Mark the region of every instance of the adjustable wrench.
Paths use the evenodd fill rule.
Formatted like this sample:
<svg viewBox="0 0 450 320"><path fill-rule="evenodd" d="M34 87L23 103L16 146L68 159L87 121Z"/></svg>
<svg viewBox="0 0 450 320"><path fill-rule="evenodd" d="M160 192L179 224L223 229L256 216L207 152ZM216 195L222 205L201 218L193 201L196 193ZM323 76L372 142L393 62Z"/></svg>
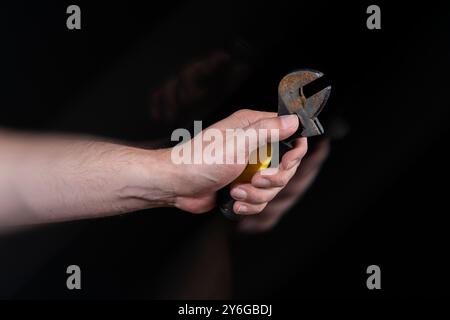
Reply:
<svg viewBox="0 0 450 320"><path fill-rule="evenodd" d="M280 142L279 154L280 160L284 153L292 148L292 142L299 137L309 137L323 134L324 130L317 117L327 102L331 91L331 87L321 72L309 69L303 69L288 74L280 81L278 89L278 116L284 115L297 114L300 123L298 131L286 140ZM229 187L219 197L219 207L221 212L227 217L232 220L237 220L241 217L232 211L235 200L229 195ZM271 159L270 157L256 164L249 164L244 171L234 182L250 182L251 178L256 172L267 168L270 164Z"/></svg>

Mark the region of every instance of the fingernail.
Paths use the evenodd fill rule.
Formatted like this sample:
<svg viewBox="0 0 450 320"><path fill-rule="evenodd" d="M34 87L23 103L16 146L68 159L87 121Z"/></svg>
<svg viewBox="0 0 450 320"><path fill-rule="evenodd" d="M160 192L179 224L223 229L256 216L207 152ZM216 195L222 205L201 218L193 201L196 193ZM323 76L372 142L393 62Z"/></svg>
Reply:
<svg viewBox="0 0 450 320"><path fill-rule="evenodd" d="M283 130L284 129L288 129L299 126L298 125L298 119L297 115L282 115L284 116L280 116L280 118Z"/></svg>
<svg viewBox="0 0 450 320"><path fill-rule="evenodd" d="M254 182L253 185L257 187L263 188L267 188L271 186L271 184L270 180L267 179L262 177L258 177Z"/></svg>
<svg viewBox="0 0 450 320"><path fill-rule="evenodd" d="M243 189L239 188L235 188L231 190L231 196L237 200L244 200L247 196L247 194Z"/></svg>
<svg viewBox="0 0 450 320"><path fill-rule="evenodd" d="M239 214L248 212L248 207L245 205L239 205L238 207L238 211L237 213Z"/></svg>

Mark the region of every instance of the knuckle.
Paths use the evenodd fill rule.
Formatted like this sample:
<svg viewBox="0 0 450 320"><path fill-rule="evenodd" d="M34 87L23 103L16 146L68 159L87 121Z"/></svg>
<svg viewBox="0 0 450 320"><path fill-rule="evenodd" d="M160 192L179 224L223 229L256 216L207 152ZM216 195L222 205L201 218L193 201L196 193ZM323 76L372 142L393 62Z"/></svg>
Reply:
<svg viewBox="0 0 450 320"><path fill-rule="evenodd" d="M259 192L255 192L253 195L253 199L255 203L261 204L266 202L270 200L267 194L265 193Z"/></svg>
<svg viewBox="0 0 450 320"><path fill-rule="evenodd" d="M276 117L278 118L275 118L272 120L276 121L276 127L281 129L283 126L283 125L282 121L280 117Z"/></svg>
<svg viewBox="0 0 450 320"><path fill-rule="evenodd" d="M268 204L265 202L260 204L255 204L251 206L250 213L251 214L258 214L262 212L266 206Z"/></svg>
<svg viewBox="0 0 450 320"><path fill-rule="evenodd" d="M280 174L275 177L274 178L274 184L279 187L285 186L288 182L288 177L286 175Z"/></svg>
<svg viewBox="0 0 450 320"><path fill-rule="evenodd" d="M242 127L246 127L250 125L252 121L251 120L254 116L254 114L256 111L249 109L242 109L235 111L231 116L232 118L237 119L240 123Z"/></svg>
<svg viewBox="0 0 450 320"><path fill-rule="evenodd" d="M242 109L235 111L233 114L233 116L240 117L245 117L249 115L249 114L253 112L252 110L248 109Z"/></svg>
<svg viewBox="0 0 450 320"><path fill-rule="evenodd" d="M308 146L306 143L304 144L300 147L300 157L303 158L306 154L308 150Z"/></svg>

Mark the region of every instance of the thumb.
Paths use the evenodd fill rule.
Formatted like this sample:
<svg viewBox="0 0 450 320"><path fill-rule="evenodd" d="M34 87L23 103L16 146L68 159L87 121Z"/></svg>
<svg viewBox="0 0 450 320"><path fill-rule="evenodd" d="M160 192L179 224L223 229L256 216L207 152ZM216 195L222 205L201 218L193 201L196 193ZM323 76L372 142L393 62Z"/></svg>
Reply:
<svg viewBox="0 0 450 320"><path fill-rule="evenodd" d="M250 124L242 129L237 129L238 140L242 143L238 143L237 150L238 154L244 154L248 156L259 147L262 147L269 143L273 143L287 138L296 132L299 126L299 120L297 115L286 115L278 117L264 118ZM227 143L229 142L227 138ZM233 144L234 140L232 140Z"/></svg>
<svg viewBox="0 0 450 320"><path fill-rule="evenodd" d="M294 134L297 130L299 126L299 120L297 115L293 114L294 115L286 115L270 118L265 118L253 123L245 128L245 130L255 130L259 137L260 130L266 129L267 133L267 142L271 142L271 143L283 140ZM278 135L274 134L276 131Z"/></svg>

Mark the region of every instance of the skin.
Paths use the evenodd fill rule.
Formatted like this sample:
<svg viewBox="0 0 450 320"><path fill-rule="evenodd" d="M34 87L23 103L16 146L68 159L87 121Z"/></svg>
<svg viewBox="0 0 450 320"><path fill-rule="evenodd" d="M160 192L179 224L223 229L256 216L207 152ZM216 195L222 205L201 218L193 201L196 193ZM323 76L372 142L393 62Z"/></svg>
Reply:
<svg viewBox="0 0 450 320"><path fill-rule="evenodd" d="M291 208L300 200L307 191L319 173L323 164L329 155L330 149L330 142L325 138L303 159L299 168L292 179L288 183L267 206L260 214L246 217L239 222L239 230L247 233L264 232L272 229Z"/></svg>
<svg viewBox="0 0 450 320"><path fill-rule="evenodd" d="M150 208L169 206L193 213L205 213L215 206L216 191L234 181L245 168L245 164L226 164L177 165L171 162L171 149L149 150L111 143L62 136L32 135L0 131L0 226L32 224L110 216ZM234 209L238 214L247 215L258 214L278 194L294 175L307 149L306 138L297 139L295 148L286 153L281 161L280 170L270 175L255 174L251 183L236 185L231 188L231 195L237 199ZM286 139L298 129L298 120L296 116L277 117L275 113L271 113L248 110L241 110L211 126L220 130L230 128L279 129L280 139ZM238 149L236 153L244 152L245 155L248 150Z"/></svg>

